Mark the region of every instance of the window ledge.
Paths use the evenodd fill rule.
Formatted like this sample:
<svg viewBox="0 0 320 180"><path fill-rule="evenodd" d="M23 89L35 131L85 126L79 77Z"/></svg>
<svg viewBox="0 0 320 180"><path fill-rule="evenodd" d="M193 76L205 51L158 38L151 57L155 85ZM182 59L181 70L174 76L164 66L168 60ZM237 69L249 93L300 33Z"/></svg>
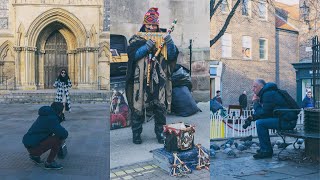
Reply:
<svg viewBox="0 0 320 180"><path fill-rule="evenodd" d="M264 22L268 22L268 20L266 19L259 18L259 20Z"/></svg>

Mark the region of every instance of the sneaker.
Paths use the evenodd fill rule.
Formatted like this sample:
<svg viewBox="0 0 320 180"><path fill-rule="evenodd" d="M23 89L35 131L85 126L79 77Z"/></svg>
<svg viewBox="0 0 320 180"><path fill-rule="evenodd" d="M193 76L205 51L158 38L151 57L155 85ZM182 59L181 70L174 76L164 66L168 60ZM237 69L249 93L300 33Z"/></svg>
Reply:
<svg viewBox="0 0 320 180"><path fill-rule="evenodd" d="M37 156L29 155L29 157L34 163L38 165L43 163L45 162L41 160L40 156Z"/></svg>
<svg viewBox="0 0 320 180"><path fill-rule="evenodd" d="M268 158L272 158L273 154L273 152L260 152L252 156L256 159L261 159Z"/></svg>
<svg viewBox="0 0 320 180"><path fill-rule="evenodd" d="M45 165L45 169L52 170L50 169L55 170L63 169L63 166L59 164L55 161L54 161L50 163L46 162Z"/></svg>

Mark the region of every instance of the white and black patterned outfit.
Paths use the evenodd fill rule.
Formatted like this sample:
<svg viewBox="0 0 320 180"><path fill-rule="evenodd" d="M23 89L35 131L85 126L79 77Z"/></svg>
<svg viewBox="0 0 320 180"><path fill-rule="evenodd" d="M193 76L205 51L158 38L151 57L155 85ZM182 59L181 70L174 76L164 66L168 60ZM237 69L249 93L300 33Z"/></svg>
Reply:
<svg viewBox="0 0 320 180"><path fill-rule="evenodd" d="M65 110L67 111L71 111L70 99L69 88L73 87L70 79L68 79L66 84L64 81L60 81L60 79L57 79L54 84L53 86L57 88L56 96L55 98L55 102L57 102L66 103Z"/></svg>

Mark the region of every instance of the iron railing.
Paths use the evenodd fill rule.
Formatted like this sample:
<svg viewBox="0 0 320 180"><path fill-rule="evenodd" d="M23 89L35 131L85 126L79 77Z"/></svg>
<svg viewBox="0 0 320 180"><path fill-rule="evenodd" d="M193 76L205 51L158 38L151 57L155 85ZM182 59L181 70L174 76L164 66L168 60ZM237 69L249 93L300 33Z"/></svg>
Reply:
<svg viewBox="0 0 320 180"><path fill-rule="evenodd" d="M244 120L248 118L248 116L253 114L254 110L244 110L242 115L239 115L239 113L235 113L231 111L229 114L225 114L221 113L221 110L220 110L214 114L210 111L210 139L227 139L232 137L234 138L243 137L251 135L253 136L257 136L256 122L252 122L251 125L247 129L243 129ZM304 119L304 111L302 108L300 112L298 115L297 124L295 129L299 130L303 129ZM273 130L269 130L269 134L272 135L276 135L276 132Z"/></svg>
<svg viewBox="0 0 320 180"><path fill-rule="evenodd" d="M313 50L312 59L312 69L313 75L312 80L313 94L313 98L315 103L315 107L318 108L320 108L320 45L318 36L315 36L312 40L312 52Z"/></svg>

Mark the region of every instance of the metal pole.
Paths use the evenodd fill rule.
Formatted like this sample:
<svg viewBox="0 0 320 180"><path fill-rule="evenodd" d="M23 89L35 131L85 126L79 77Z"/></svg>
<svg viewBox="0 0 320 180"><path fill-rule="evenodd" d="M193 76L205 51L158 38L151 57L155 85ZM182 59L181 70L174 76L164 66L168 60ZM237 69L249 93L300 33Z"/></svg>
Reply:
<svg viewBox="0 0 320 180"><path fill-rule="evenodd" d="M190 69L190 76L191 78L192 70L191 66L192 62L192 39L189 40L190 46L189 44L190 55L190 59L189 63Z"/></svg>
<svg viewBox="0 0 320 180"><path fill-rule="evenodd" d="M313 47L312 46L313 51L312 58L312 67L313 75L312 79L313 87L313 98L315 107L318 108L320 107L320 97L319 93L320 89L320 71L320 46L318 36L315 36L312 41Z"/></svg>
<svg viewBox="0 0 320 180"><path fill-rule="evenodd" d="M276 45L276 78L275 76L276 80L276 83L278 87L282 87L280 85L280 64L279 49L279 31L276 31L276 39L275 37Z"/></svg>

